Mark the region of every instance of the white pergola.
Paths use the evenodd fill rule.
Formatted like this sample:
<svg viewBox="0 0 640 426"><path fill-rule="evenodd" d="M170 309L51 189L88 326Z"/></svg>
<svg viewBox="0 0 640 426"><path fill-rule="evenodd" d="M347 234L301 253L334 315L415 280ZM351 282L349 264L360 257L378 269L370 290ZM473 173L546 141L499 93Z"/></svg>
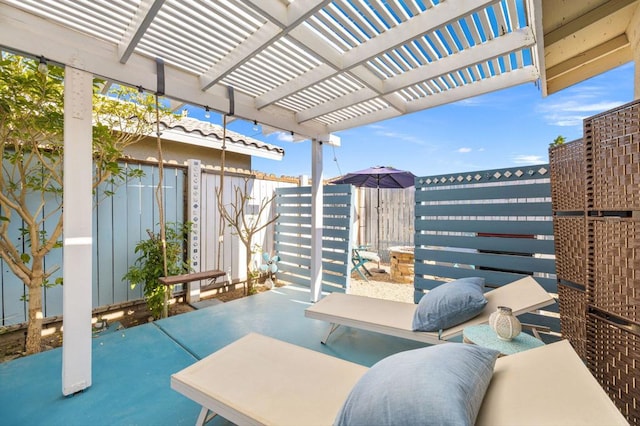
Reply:
<svg viewBox="0 0 640 426"><path fill-rule="evenodd" d="M322 143L340 144L333 133L529 82L539 82L544 96L631 60L640 63L640 0L601 0L579 1L538 0L227 0L209 1L165 0L0 0L0 48L65 65L65 205L74 207L64 209L64 297L63 394L70 394L91 386L91 285L91 160L91 83L93 76L163 94L177 104L191 104L261 124L264 132L285 131L296 140L310 140L313 190L311 301L318 301L321 289L322 211ZM640 72L635 68L636 97L640 97Z"/></svg>

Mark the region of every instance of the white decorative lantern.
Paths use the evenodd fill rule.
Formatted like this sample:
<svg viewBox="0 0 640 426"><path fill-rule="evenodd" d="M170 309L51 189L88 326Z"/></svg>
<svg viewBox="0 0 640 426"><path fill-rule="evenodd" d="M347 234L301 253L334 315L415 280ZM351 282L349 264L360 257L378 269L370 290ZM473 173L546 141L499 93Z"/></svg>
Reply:
<svg viewBox="0 0 640 426"><path fill-rule="evenodd" d="M521 333L521 322L514 316L511 308L503 306L498 306L497 310L490 315L489 322L490 327L495 331L499 339L509 341Z"/></svg>

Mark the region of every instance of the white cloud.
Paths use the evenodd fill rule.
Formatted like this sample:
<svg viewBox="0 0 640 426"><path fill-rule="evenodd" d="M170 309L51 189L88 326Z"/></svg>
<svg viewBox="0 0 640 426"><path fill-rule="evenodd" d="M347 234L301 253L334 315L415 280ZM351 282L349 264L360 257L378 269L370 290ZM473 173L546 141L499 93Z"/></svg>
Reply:
<svg viewBox="0 0 640 426"><path fill-rule="evenodd" d="M624 101L602 99L610 96L607 92L606 88L597 86L582 86L579 91L568 91L566 95L553 102L547 102L538 104L537 109L548 124L562 127L581 126L584 119L604 111L612 109L625 103Z"/></svg>
<svg viewBox="0 0 640 426"><path fill-rule="evenodd" d="M476 98L470 98L461 100L456 102L456 105L468 107L475 107L487 105L485 104L488 103L479 97L474 97Z"/></svg>
<svg viewBox="0 0 640 426"><path fill-rule="evenodd" d="M376 129L375 134L384 138L411 143L418 145L430 145L427 141L420 137L418 137L412 134L405 133L392 131L387 128L383 126L369 126Z"/></svg>
<svg viewBox="0 0 640 426"><path fill-rule="evenodd" d="M472 149L467 147L462 147L457 150L458 153L468 153L472 151Z"/></svg>
<svg viewBox="0 0 640 426"><path fill-rule="evenodd" d="M516 164L537 164L544 163L547 161L542 156L536 155L515 155L517 156L513 157L513 162Z"/></svg>
<svg viewBox="0 0 640 426"><path fill-rule="evenodd" d="M278 132L277 137L278 141L281 142L293 142L293 136L289 133L282 132Z"/></svg>

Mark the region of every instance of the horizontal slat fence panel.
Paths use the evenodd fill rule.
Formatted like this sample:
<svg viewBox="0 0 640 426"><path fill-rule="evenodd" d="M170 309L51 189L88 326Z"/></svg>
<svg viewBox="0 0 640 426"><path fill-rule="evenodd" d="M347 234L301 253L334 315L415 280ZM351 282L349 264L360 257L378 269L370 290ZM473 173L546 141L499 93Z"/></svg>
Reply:
<svg viewBox="0 0 640 426"><path fill-rule="evenodd" d="M487 237L482 238L461 236L427 235L416 235L416 245L421 246L437 245L449 247L469 248L479 250L497 250L523 253L532 248L536 250L536 253L554 254L554 240L542 240L527 238L509 238Z"/></svg>
<svg viewBox="0 0 640 426"><path fill-rule="evenodd" d="M508 235L513 234L538 235L549 235L553 228L551 220L547 221L521 221L513 219L501 220L491 220L455 219L439 219L436 217L423 217L420 223L416 223L415 228L417 232L424 231L436 231L459 232L496 234Z"/></svg>
<svg viewBox="0 0 640 426"><path fill-rule="evenodd" d="M447 189L447 192L434 191L434 193L416 192L416 203L427 201L444 201L453 202L457 201L480 200L522 199L523 187L526 187L527 196L531 198L545 198L549 196L548 190L543 187L531 182L523 181L519 181L498 186L481 186L481 182L492 178L484 175L477 181L473 178L471 183L465 179L462 183L457 181L453 184L447 181L442 187ZM469 187L460 187L465 184Z"/></svg>
<svg viewBox="0 0 640 426"><path fill-rule="evenodd" d="M422 263L415 266L415 274L426 276L413 286L418 290L430 290L443 283L443 277L447 279L455 279L476 276L485 278L487 284L487 288L495 288L522 278L522 274L516 272L498 271L494 271L487 269L473 269L459 265L452 264L449 266ZM556 280L551 278L535 277L536 281L546 290L551 293L555 293L557 284ZM545 307L545 310L554 311L558 311L555 306Z"/></svg>
<svg viewBox="0 0 640 426"><path fill-rule="evenodd" d="M432 216L467 216L471 215L476 216L492 216L497 213L506 211L513 205L509 203L481 204L470 203L466 204L432 205L427 208L416 209L417 214L427 213ZM532 202L526 204L526 211L522 211L528 216L551 216L552 212L550 202Z"/></svg>
<svg viewBox="0 0 640 426"><path fill-rule="evenodd" d="M278 265L277 279L284 283L296 284L309 287L311 278L311 227L307 225L311 223L311 187L306 187L276 189L276 212L280 215L275 225L275 247L281 259ZM351 226L354 206L353 201L353 187L349 185L330 185L324 187L323 214L323 273L322 277L323 289L331 291L343 291L347 288L350 268L351 244Z"/></svg>
<svg viewBox="0 0 640 426"><path fill-rule="evenodd" d="M415 254L423 258L427 258L432 261L437 262L450 262L454 256L457 264L464 264L472 266L476 269L490 268L497 269L507 269L517 271L533 271L542 272L551 274L555 272L555 263L554 259L542 259L531 256L525 256L497 253L482 253L482 251L470 252L443 250L432 250L416 249Z"/></svg>
<svg viewBox="0 0 640 426"><path fill-rule="evenodd" d="M453 279L474 276L484 277L488 287L499 287L527 275L532 276L548 291L553 294L557 293L557 287L549 173L547 164L524 167L481 171L439 176L420 177L416 179L415 234L415 260L414 299L417 304L425 292ZM558 331L557 306L545 308L547 317L531 313L529 320L541 325L550 325L554 331Z"/></svg>

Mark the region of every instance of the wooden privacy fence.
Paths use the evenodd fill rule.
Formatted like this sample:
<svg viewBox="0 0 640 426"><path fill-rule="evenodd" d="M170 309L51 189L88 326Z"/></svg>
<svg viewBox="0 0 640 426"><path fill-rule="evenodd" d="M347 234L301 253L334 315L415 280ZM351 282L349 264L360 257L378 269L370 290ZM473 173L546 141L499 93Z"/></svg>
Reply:
<svg viewBox="0 0 640 426"><path fill-rule="evenodd" d="M131 289L127 282L122 281L122 277L138 256L134 251L135 245L141 240L148 238L147 229L157 230L158 212L154 194L158 181L158 171L155 165L137 163L125 163L123 167L142 170L145 176L139 178L131 178L117 186L105 182L96 192L94 198L96 205L93 212L93 261L92 304L93 308L140 299L143 295L141 286ZM22 282L12 273L7 264L0 260L0 284L2 298L0 308L1 320L0 325L6 326L26 322L27 302L23 300L26 290ZM165 214L167 222L182 222L184 218L184 188L185 182L184 169L167 165L164 174L163 186L165 191ZM62 315L62 285L43 289L43 313L45 318ZM63 248L57 248L52 250L45 258L45 271L60 266L50 280L63 276L62 266ZM18 229L21 223L11 223L16 231L16 242L21 238ZM105 196L104 191L114 192L112 196ZM47 209L53 207L44 205L45 213ZM24 251L29 250L25 244ZM45 228L49 225L45 221Z"/></svg>
<svg viewBox="0 0 640 426"><path fill-rule="evenodd" d="M414 246L415 188L413 187L402 189L388 189L363 188L355 187L356 195L356 224L359 232L352 234L357 237L356 243L362 245L369 245L381 256L381 261L386 263L390 262L389 248L395 246Z"/></svg>
<svg viewBox="0 0 640 426"><path fill-rule="evenodd" d="M142 170L145 175L141 178L129 179L117 187L107 183L95 193L96 207L93 213L93 308L138 301L144 297L141 286L131 289L129 283L121 279L139 255L133 251L138 242L148 238L147 230L158 231L158 211L154 195L158 180L157 166L149 163L127 162L123 166ZM223 225L223 243L219 245L220 222L215 194L215 189L220 183L219 171L203 170L200 179L202 187L199 203L201 240L200 253L201 263L195 270L220 269L228 273L236 280L246 280L246 257L244 248L229 228ZM0 259L0 326L8 326L26 322L25 286ZM164 174L164 200L166 221L183 223L186 219L187 167L166 164ZM249 192L258 205L262 197L271 197L275 188L295 186L294 183L250 178ZM44 318L62 315L62 286L43 288ZM236 173L225 176L224 203L231 203L234 186L244 187L245 176ZM63 248L58 248L51 251L45 259L45 270L50 270L56 265L61 265L50 281L62 276L62 264ZM259 234L254 240L257 246L267 251L273 251L273 225ZM16 241L20 241L22 223L12 223ZM268 220L274 213L270 211L263 216L263 220ZM104 190L113 192L112 196L104 197ZM218 268L218 254L220 250L220 268ZM262 254L257 251L256 259ZM43 213L47 215L47 205Z"/></svg>
<svg viewBox="0 0 640 426"><path fill-rule="evenodd" d="M532 166L423 177L417 179L415 198L415 261L414 298L417 303L425 292L451 279L473 276L484 277L488 286L498 287L527 275L533 276L551 294L557 294L549 172L549 166L545 164ZM520 318L527 322L547 326L558 332L557 305L546 308L546 315L526 314Z"/></svg>
<svg viewBox="0 0 640 426"><path fill-rule="evenodd" d="M275 227L275 247L279 258L277 278L279 282L290 284L296 284L309 287L311 275L311 186L292 188L281 188L276 190L276 212L280 215ZM351 263L351 225L354 215L353 188L350 184L324 186L323 215L322 264L323 269L322 282L324 291L343 291L347 287Z"/></svg>
<svg viewBox="0 0 640 426"><path fill-rule="evenodd" d="M244 246L238 237L233 233L231 228L220 221L215 190L220 186L220 176L218 172L205 171L202 176L201 228L202 232L201 243L201 265L199 270L205 270L220 269L238 281L246 280L246 267L247 261ZM296 188L296 184L274 180L260 180L251 178L249 182L249 191L251 198L251 202L246 211L249 216L246 220L256 220L258 209L262 200L271 198L278 188ZM261 255L263 251L271 254L275 251L274 238L274 224L255 234L254 241L254 258L252 262L255 266L259 266L262 261ZM244 188L244 181L245 177L236 175L226 175L224 180L223 203L228 207L233 201L235 187ZM275 214L275 203L272 203L260 218L261 224L273 218ZM222 228L222 244L219 244L219 237Z"/></svg>

